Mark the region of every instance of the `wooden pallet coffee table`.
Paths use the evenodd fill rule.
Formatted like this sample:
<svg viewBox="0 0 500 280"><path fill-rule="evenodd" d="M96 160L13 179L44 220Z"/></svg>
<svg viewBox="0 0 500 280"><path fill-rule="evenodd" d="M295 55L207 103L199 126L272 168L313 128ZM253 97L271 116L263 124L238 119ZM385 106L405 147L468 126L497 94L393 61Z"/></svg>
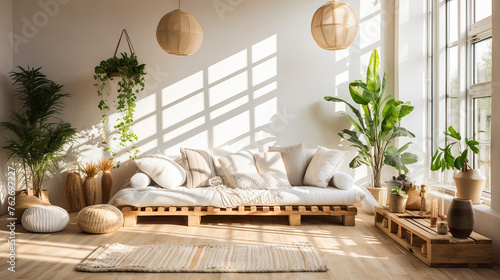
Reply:
<svg viewBox="0 0 500 280"><path fill-rule="evenodd" d="M474 231L469 238L462 239L453 237L449 232L445 235L438 234L435 227L430 227L429 219L418 215L418 211L410 211L400 214L391 213L388 209L379 206L375 208L375 217L374 222L376 227L380 229L387 235L430 267L492 267L492 240L475 232ZM388 219L387 227L382 226L384 217Z"/></svg>

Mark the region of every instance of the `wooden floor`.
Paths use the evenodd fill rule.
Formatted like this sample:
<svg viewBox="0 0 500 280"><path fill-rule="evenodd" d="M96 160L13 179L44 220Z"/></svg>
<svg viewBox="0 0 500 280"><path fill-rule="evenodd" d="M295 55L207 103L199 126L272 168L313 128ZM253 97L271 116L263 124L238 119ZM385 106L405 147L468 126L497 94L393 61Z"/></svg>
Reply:
<svg viewBox="0 0 500 280"><path fill-rule="evenodd" d="M76 213L70 214L72 220L66 230L52 234L38 234L28 233L18 224L16 231L17 260L15 273L8 271L7 259L9 231L6 226L6 216L1 217L0 226L0 279L118 279L122 280L133 279L239 279L308 279L440 279L500 279L500 267L486 268L430 268L402 248L373 225L373 217L360 210L354 227L342 226L338 217L303 217L302 226L289 227L287 217L203 217L200 227L186 227L187 219L180 217L140 217L138 225L132 228L123 228L111 234L99 235L92 235L81 232L75 222ZM328 272L320 273L209 274L197 273L172 274L144 273L83 273L75 271L75 266L94 249L99 245L109 243L119 243L135 245L144 244L263 244L276 242L310 242L319 251L328 268Z"/></svg>

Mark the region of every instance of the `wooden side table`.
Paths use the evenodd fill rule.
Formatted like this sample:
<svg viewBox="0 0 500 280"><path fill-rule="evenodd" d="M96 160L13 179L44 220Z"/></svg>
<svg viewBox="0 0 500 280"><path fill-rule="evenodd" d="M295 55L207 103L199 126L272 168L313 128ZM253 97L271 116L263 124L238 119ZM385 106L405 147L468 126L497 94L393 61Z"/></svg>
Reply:
<svg viewBox="0 0 500 280"><path fill-rule="evenodd" d="M475 232L474 231L469 238L455 238L449 232L445 235L438 234L435 227L430 227L429 220L422 216L415 215L418 212L409 211L403 214L396 214L383 207L375 207L375 226L382 230L383 232L427 265L431 267L492 267L492 240ZM384 219L388 220L384 223Z"/></svg>
<svg viewBox="0 0 500 280"><path fill-rule="evenodd" d="M367 188L368 190L379 204L379 205L384 206L388 205L388 195L387 188L388 187L384 186L380 188L368 187Z"/></svg>

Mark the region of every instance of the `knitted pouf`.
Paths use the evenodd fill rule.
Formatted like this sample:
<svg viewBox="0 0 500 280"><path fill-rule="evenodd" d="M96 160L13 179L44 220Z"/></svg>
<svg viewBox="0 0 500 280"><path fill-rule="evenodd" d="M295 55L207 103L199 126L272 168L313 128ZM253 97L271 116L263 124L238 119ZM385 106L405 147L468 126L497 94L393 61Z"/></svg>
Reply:
<svg viewBox="0 0 500 280"><path fill-rule="evenodd" d="M37 205L29 208L24 211L22 218L22 224L25 229L32 232L43 233L57 232L65 229L69 222L70 218L66 210L60 207L53 205Z"/></svg>
<svg viewBox="0 0 500 280"><path fill-rule="evenodd" d="M123 216L121 211L117 208L111 205L105 204L100 204L96 205L87 206L78 213L77 219L77 223L81 230L88 233L93 233L98 234L109 233L113 232L117 230L123 226Z"/></svg>

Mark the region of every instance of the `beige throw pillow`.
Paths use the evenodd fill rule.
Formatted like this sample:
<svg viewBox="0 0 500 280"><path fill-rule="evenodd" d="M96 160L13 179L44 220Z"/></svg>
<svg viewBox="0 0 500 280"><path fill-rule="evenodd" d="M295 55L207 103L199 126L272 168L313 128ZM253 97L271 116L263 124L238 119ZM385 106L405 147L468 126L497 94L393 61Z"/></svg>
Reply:
<svg viewBox="0 0 500 280"><path fill-rule="evenodd" d="M302 143L297 145L282 147L269 147L269 152L280 152L285 166L288 179L291 185L296 186L302 185L304 177L307 167L305 155L304 151L306 146Z"/></svg>
<svg viewBox="0 0 500 280"><path fill-rule="evenodd" d="M223 171L224 175L228 182L229 186L236 189L236 183L232 175L239 173L258 173L258 172L255 166L255 162L253 157L250 152L243 151L241 152L225 156L218 159L220 165Z"/></svg>
<svg viewBox="0 0 500 280"><path fill-rule="evenodd" d="M217 176L213 162L212 155L210 150L199 150L180 148L181 153L183 161L183 167L185 168L187 175L187 181L186 185L188 188L205 187L210 186L209 179Z"/></svg>
<svg viewBox="0 0 500 280"><path fill-rule="evenodd" d="M304 185L309 186L313 186L317 187L326 188L343 160L347 154L347 152L333 149L328 149L320 146L314 155L306 171L304 178Z"/></svg>
<svg viewBox="0 0 500 280"><path fill-rule="evenodd" d="M263 152L254 154L255 165L257 169L259 174L271 174L275 176L280 182L281 187L292 187L287 176L287 172L280 152Z"/></svg>
<svg viewBox="0 0 500 280"><path fill-rule="evenodd" d="M280 188L282 184L278 178L272 174L247 173L236 173L231 176L235 183L235 188L244 189L275 189Z"/></svg>

